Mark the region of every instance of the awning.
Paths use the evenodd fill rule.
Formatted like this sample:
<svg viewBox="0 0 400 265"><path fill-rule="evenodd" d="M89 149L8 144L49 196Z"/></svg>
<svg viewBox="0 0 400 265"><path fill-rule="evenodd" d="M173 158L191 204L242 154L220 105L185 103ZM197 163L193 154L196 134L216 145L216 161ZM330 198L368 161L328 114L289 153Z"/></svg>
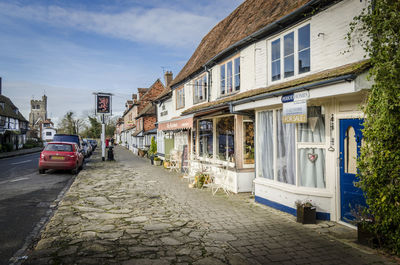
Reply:
<svg viewBox="0 0 400 265"><path fill-rule="evenodd" d="M189 129L193 128L193 115L189 115L191 116L185 116L167 121L161 122L158 123L158 129L164 131L168 131L185 129Z"/></svg>

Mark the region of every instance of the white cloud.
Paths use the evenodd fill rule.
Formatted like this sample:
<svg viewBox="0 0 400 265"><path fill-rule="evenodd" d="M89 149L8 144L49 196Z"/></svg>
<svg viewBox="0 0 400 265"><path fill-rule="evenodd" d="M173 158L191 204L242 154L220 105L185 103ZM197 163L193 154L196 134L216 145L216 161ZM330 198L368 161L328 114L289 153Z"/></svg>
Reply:
<svg viewBox="0 0 400 265"><path fill-rule="evenodd" d="M117 13L110 13L76 10L57 6L50 6L46 7L34 5L26 6L21 6L14 4L4 3L0 3L0 15L15 17L21 19L44 22L54 26L62 27L66 27L74 29L132 41L136 42L157 43L162 45L184 47L196 45L203 36L218 22L216 18L197 14L185 11L162 8L142 9L144 8L131 8L125 11Z"/></svg>

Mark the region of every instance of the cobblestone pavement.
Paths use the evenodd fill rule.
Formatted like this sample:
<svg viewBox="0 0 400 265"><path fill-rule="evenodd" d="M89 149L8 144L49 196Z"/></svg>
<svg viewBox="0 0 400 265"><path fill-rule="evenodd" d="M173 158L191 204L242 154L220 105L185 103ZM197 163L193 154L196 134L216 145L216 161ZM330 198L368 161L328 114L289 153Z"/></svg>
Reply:
<svg viewBox="0 0 400 265"><path fill-rule="evenodd" d="M182 181L178 175L166 171L161 167L151 166L149 161L135 156L127 150L117 147L116 154L117 162L92 162L79 174L43 233L41 239L25 264L187 264L354 264L392 263L380 255L364 252L294 222L292 217L267 207L258 205L245 194L227 196L222 192L213 197L209 190L189 189L186 181Z"/></svg>

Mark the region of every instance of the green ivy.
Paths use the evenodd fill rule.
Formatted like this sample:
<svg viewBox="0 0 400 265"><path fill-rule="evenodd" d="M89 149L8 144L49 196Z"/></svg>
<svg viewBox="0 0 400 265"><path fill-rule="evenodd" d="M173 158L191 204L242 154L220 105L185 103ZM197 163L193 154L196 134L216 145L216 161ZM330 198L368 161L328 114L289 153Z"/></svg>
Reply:
<svg viewBox="0 0 400 265"><path fill-rule="evenodd" d="M363 108L365 115L365 127L363 131L365 142L361 149L361 154L358 164L360 180L358 184L365 193L368 206L367 212L375 217L372 228L379 238L381 246L388 248L395 254L400 255L400 0L373 0L365 10L351 23L347 41L351 45L355 39L361 44L370 59L372 68L369 73L374 83L369 94L367 103Z"/></svg>

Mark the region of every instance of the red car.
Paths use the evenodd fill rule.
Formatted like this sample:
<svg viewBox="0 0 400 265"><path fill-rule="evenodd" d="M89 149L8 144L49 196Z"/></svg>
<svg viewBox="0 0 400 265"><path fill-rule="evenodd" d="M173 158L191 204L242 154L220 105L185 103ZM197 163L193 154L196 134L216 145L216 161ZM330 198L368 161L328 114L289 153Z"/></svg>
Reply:
<svg viewBox="0 0 400 265"><path fill-rule="evenodd" d="M48 169L71 170L74 175L81 169L83 164L84 156L79 150L79 146L75 143L69 142L49 142L41 153L39 163L39 173L42 174Z"/></svg>

